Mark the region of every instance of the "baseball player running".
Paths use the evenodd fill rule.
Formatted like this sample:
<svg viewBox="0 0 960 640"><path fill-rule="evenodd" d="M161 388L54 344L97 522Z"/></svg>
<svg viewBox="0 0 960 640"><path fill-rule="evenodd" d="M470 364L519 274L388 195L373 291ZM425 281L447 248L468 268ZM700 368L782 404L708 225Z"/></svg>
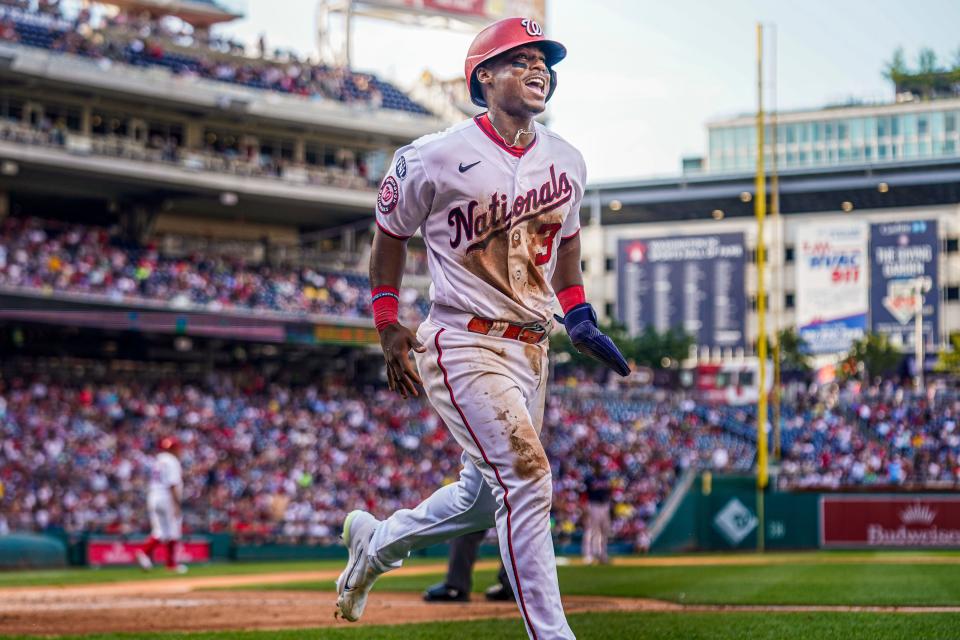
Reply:
<svg viewBox="0 0 960 640"><path fill-rule="evenodd" d="M187 566L176 562L177 546L182 534L182 515L181 504L183 488L181 463L177 457L180 447L178 441L172 437L165 437L160 440L159 447L160 451L151 463L147 504L151 527L151 534L143 548L135 552L137 561L144 570L152 569L152 556L155 549L163 543L166 548L166 567L173 572L186 573Z"/></svg>
<svg viewBox="0 0 960 640"><path fill-rule="evenodd" d="M416 394L419 384L463 450L460 480L438 490L413 510L401 510L381 522L365 511L351 511L343 524L343 540L349 551L348 565L337 581L337 613L351 622L361 617L373 582L384 572L399 567L410 551L496 525L503 561L529 636L536 639L574 638L561 605L549 519L552 499L551 471L540 438L547 380L547 342L556 298L566 315L561 319L576 347L626 376L629 367L610 339L598 331L594 310L585 301L580 264L579 213L586 177L582 155L566 141L534 121L556 89L554 66L567 55L563 45L544 38L538 22L512 17L487 26L472 42L464 68L472 100L488 111L442 132L424 137L398 150L379 191L370 271L374 316L385 358L389 386L405 398ZM432 310L415 335L398 322L398 298L408 239L418 228L427 243ZM415 354L416 370L408 358L411 349Z"/></svg>

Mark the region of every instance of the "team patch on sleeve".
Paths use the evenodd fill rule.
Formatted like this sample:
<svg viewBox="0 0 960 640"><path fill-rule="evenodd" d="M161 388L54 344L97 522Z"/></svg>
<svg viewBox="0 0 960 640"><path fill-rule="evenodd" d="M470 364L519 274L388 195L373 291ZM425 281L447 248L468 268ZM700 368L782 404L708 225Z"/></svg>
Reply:
<svg viewBox="0 0 960 640"><path fill-rule="evenodd" d="M399 199L399 190L398 185L393 176L387 176L383 182L378 193L377 206L380 213L386 215L390 213L395 209Z"/></svg>

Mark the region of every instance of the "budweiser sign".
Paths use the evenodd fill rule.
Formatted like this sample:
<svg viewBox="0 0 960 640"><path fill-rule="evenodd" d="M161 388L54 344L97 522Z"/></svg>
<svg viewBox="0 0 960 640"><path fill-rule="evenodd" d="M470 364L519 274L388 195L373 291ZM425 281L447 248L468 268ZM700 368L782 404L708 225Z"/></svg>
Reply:
<svg viewBox="0 0 960 640"><path fill-rule="evenodd" d="M843 547L960 548L960 496L925 497L921 496L821 496L820 509L820 547Z"/></svg>

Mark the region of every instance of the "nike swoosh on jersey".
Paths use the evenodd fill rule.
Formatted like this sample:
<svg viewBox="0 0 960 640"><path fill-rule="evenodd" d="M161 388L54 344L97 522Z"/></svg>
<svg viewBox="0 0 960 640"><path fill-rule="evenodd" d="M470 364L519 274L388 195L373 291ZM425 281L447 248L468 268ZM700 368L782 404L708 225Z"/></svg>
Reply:
<svg viewBox="0 0 960 640"><path fill-rule="evenodd" d="M459 171L460 173L464 173L481 162L482 161L477 161L473 163L465 166L462 162L459 165Z"/></svg>

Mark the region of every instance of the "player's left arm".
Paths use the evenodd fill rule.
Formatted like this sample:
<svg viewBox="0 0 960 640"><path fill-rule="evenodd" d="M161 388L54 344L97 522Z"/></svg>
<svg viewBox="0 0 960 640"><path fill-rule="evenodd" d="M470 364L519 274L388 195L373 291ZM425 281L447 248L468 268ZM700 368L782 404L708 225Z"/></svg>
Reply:
<svg viewBox="0 0 960 640"><path fill-rule="evenodd" d="M182 513L182 507L181 502L182 496L177 485L170 486L171 499L171 503L173 507L175 517L179 518Z"/></svg>
<svg viewBox="0 0 960 640"><path fill-rule="evenodd" d="M168 465L167 472L167 482L169 487L171 498L171 502L174 512L175 517L179 518L182 514L182 469L178 463L175 465Z"/></svg>
<svg viewBox="0 0 960 640"><path fill-rule="evenodd" d="M557 261L551 282L565 316L557 319L563 323L574 346L579 352L597 360L622 376L627 376L630 372L627 362L611 339L599 330L596 314L592 306L586 301L581 268L581 246L579 228L579 199L568 212L557 253Z"/></svg>
<svg viewBox="0 0 960 640"><path fill-rule="evenodd" d="M571 237L561 240L557 250L557 262L551 282L554 291L559 292L575 286L583 287L583 280L581 268L581 250L580 235L577 233Z"/></svg>

